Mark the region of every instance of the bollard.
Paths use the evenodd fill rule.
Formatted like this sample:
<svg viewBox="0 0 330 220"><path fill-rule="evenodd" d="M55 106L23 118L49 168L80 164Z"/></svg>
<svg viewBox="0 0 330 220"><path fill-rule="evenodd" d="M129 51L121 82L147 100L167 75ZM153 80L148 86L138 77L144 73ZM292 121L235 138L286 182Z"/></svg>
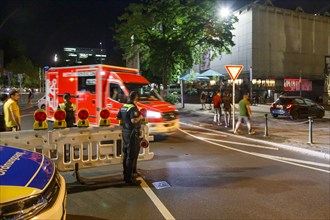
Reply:
<svg viewBox="0 0 330 220"><path fill-rule="evenodd" d="M265 131L264 136L268 137L268 117L267 119L268 114L265 114L264 118L265 116Z"/></svg>
<svg viewBox="0 0 330 220"><path fill-rule="evenodd" d="M312 124L313 122L312 117L308 117L309 121L309 139L308 144L313 144L312 135Z"/></svg>

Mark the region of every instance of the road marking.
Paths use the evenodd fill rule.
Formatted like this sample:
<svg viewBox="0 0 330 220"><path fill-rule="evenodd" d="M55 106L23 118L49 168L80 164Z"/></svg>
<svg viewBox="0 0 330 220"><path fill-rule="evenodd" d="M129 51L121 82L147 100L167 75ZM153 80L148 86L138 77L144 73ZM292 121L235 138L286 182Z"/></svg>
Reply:
<svg viewBox="0 0 330 220"><path fill-rule="evenodd" d="M279 150L279 148L271 147L263 146L252 144L241 143L230 141L222 140L218 139L204 138L206 140L214 141L218 142L229 143L233 144L246 146L258 148L273 150Z"/></svg>
<svg viewBox="0 0 330 220"><path fill-rule="evenodd" d="M150 188L146 182L145 182L143 178L139 177L137 179L141 181L141 186L142 188L152 201L157 208L161 213L166 220L175 220L175 219L171 213L168 210L165 206L155 194Z"/></svg>
<svg viewBox="0 0 330 220"><path fill-rule="evenodd" d="M186 134L202 141L215 145L228 149L239 152L259 157L276 161L293 165L306 168L309 169L318 171L326 173L330 173L330 171L329 170L325 170L309 166L304 165L297 163L292 162L280 159L273 157L274 156L259 154L261 153L250 152L243 150L238 149L221 144L210 141L200 137L194 135L182 130L182 129L179 128L177 129Z"/></svg>
<svg viewBox="0 0 330 220"><path fill-rule="evenodd" d="M321 163L309 161L302 160L291 158L276 156L263 154L259 153L254 153L260 155L261 155L265 157L269 157L280 160L294 162L305 164L314 165L312 166L317 166L321 167L330 168L330 164Z"/></svg>
<svg viewBox="0 0 330 220"><path fill-rule="evenodd" d="M188 131L191 133L204 134L212 136L215 136L220 137L218 136L223 137L228 137L228 135L215 133L206 133L199 131ZM183 130L186 131L188 130Z"/></svg>

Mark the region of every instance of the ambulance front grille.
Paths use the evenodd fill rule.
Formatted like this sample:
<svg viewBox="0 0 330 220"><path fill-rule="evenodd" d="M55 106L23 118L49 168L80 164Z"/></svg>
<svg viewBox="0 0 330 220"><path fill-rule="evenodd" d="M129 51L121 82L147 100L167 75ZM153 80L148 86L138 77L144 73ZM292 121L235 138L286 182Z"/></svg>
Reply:
<svg viewBox="0 0 330 220"><path fill-rule="evenodd" d="M178 115L179 114L175 111L171 111L173 112L166 112L162 113L162 118L163 116L164 121L171 121L177 119Z"/></svg>

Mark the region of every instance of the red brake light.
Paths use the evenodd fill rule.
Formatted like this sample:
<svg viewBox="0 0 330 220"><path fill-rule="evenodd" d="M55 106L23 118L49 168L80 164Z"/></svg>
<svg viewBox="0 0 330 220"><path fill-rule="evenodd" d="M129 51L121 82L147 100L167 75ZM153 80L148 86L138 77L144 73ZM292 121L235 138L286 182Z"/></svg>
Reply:
<svg viewBox="0 0 330 220"><path fill-rule="evenodd" d="M43 111L37 111L36 113L35 111L34 117L35 121L40 122L41 122L45 121L47 117L45 112Z"/></svg>
<svg viewBox="0 0 330 220"><path fill-rule="evenodd" d="M273 102L271 105L271 108L275 108L275 104Z"/></svg>
<svg viewBox="0 0 330 220"><path fill-rule="evenodd" d="M78 113L78 118L82 120L85 120L89 117L89 113L88 113L87 109L81 109Z"/></svg>
<svg viewBox="0 0 330 220"><path fill-rule="evenodd" d="M108 109L102 109L100 112L100 117L103 119L108 119L110 117L110 113Z"/></svg>
<svg viewBox="0 0 330 220"><path fill-rule="evenodd" d="M291 109L293 107L292 104L288 104L286 107L286 109Z"/></svg>
<svg viewBox="0 0 330 220"><path fill-rule="evenodd" d="M57 110L54 115L55 120L60 120L58 121L64 120L66 116L66 112L62 110Z"/></svg>

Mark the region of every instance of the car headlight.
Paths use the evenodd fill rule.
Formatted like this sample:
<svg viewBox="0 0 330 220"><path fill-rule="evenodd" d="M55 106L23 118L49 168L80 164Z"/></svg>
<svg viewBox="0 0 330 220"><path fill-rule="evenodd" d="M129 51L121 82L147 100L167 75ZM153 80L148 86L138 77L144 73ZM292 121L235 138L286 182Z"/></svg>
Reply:
<svg viewBox="0 0 330 220"><path fill-rule="evenodd" d="M159 112L151 111L147 111L147 117L150 118L161 118L161 113Z"/></svg>

